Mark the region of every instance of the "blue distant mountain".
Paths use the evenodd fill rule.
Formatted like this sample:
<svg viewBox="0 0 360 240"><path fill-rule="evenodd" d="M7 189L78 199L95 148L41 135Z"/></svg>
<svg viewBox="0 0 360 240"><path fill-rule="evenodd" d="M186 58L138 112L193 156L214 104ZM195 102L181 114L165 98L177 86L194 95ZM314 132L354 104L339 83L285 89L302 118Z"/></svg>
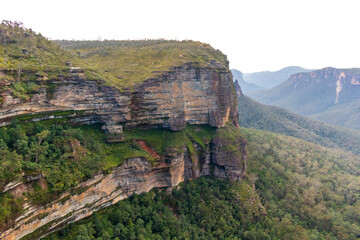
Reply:
<svg viewBox="0 0 360 240"><path fill-rule="evenodd" d="M302 72L308 72L312 71L312 70L301 68L303 67L295 66L290 66L282 69L278 71L270 72L272 71L266 71L250 73L244 73L243 76L244 81L254 84L263 88L271 88L282 83L288 79L291 75Z"/></svg>
<svg viewBox="0 0 360 240"><path fill-rule="evenodd" d="M241 71L235 69L231 69L231 73L232 71L234 81L237 80L238 80L238 82L241 87L242 92L246 94L250 94L249 93L264 89L264 88L261 87L255 84L247 82L243 79L243 75Z"/></svg>

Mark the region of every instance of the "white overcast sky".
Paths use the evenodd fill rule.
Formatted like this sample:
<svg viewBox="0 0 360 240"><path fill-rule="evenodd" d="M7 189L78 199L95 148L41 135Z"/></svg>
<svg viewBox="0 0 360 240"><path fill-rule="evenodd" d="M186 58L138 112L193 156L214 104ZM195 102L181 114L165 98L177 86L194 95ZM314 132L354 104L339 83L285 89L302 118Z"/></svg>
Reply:
<svg viewBox="0 0 360 240"><path fill-rule="evenodd" d="M274 71L287 66L296 65L313 69L331 66L341 68L360 67L360 0L236 0L136 0L118 1L103 0L99 1L83 0L63 0L59 1L41 0L2 0L0 4L0 19L15 20L20 20L28 27L51 39L113 39L141 39L145 38L190 39L205 42L222 51L228 56L231 68L235 68L244 72L250 72L266 70Z"/></svg>

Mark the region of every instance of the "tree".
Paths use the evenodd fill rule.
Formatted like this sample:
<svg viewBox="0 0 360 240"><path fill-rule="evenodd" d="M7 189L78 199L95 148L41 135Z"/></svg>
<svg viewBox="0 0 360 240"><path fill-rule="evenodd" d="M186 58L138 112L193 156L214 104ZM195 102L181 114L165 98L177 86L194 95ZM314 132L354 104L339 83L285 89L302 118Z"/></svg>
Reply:
<svg viewBox="0 0 360 240"><path fill-rule="evenodd" d="M45 130L41 132L37 134L36 133L36 137L37 141L35 145L32 145L30 151L31 155L35 156L35 162L37 163L39 159L40 154L44 154L49 146L48 144L42 146L41 143L42 145L43 140L47 137L50 132L49 130Z"/></svg>
<svg viewBox="0 0 360 240"><path fill-rule="evenodd" d="M11 152L5 149L0 149L0 186L4 185L7 182L13 181L16 177L20 176L21 166L22 156L17 154L15 151Z"/></svg>

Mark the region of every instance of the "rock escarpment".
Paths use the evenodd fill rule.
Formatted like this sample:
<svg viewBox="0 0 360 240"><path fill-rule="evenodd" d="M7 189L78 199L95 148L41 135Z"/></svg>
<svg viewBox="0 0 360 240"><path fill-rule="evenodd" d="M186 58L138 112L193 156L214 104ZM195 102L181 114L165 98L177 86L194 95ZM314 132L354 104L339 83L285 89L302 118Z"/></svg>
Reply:
<svg viewBox="0 0 360 240"><path fill-rule="evenodd" d="M343 104L349 105L348 104L356 102L360 100L360 69L338 69L330 67L310 72L294 74L286 81L274 88L252 94L249 95L256 100L268 105L274 105L282 107L299 114L309 116L321 113ZM341 110L340 108L336 110Z"/></svg>
<svg viewBox="0 0 360 240"><path fill-rule="evenodd" d="M235 180L240 180L245 172L246 168L246 153L245 148L246 142L242 139L224 137L222 133L217 133L214 139L211 143L207 143L205 149L195 142L193 142L193 147L197 150L197 154L190 156L189 149L185 148L180 152L174 151L167 154L162 161L155 163L151 163L143 158L134 158L128 159L122 164L106 175L102 174L97 175L91 179L79 184L73 192L63 194L59 199L43 207L39 206L27 206L25 211L16 221L15 225L0 234L0 239L19 239L39 229L33 238L37 238L57 229L66 224L83 218L89 216L95 211L113 204L130 196L135 193L147 192L154 188L174 187L186 180L194 179L200 176L211 175L222 177L229 177ZM235 130L227 126L225 129L226 133L232 135L230 131ZM231 145L236 149L230 150L223 149Z"/></svg>
<svg viewBox="0 0 360 240"><path fill-rule="evenodd" d="M289 82L294 85L301 90L305 89L316 88L323 97L327 105L324 104L324 106L329 107L335 104L348 103L359 99L360 87L360 69L338 69L329 67L319 70L307 73L301 73L295 74L289 78Z"/></svg>
<svg viewBox="0 0 360 240"><path fill-rule="evenodd" d="M81 51L72 53L17 23L5 22L0 25L0 34L6 39L0 45L4 59L0 65L0 126L20 122L22 127L38 124L21 124L27 121L53 120L48 122L54 126L65 121L68 125L95 124L109 134L96 140L115 152L114 165L99 167L89 173L82 171L68 187L54 188L49 176L50 171L44 174L45 168L53 164L43 150L42 161L37 158L41 146L51 146L43 139L50 133L46 129L22 142L36 149L34 159L27 153L20 153L25 163L36 163L30 174L24 166L13 170L14 175L0 183L2 194L19 201L14 211L7 214L0 231L0 239L19 239L35 231L29 239L35 239L70 222L89 216L93 212L110 205L135 193L140 193L159 187L174 187L183 181L205 175L213 175L240 180L245 171L246 163L245 143L240 138L229 133L238 123L237 100L226 56L207 44L191 41L136 41L78 42L71 41L62 43ZM60 146L69 141L69 148L50 158L62 165L67 165L61 160L93 162L104 160L90 154L85 147L86 143L71 138L64 139L61 131L58 137L54 135L52 148L55 152ZM36 194L35 187L42 193L53 196L37 204L31 197ZM186 126L204 124L211 130L200 132L200 126ZM15 154L14 144L9 142L4 145ZM169 137L159 143L158 139L165 132ZM142 138L144 131L150 131L146 139ZM76 156L77 147L84 156ZM32 174L36 174L35 178L25 179ZM131 132L142 132L131 137ZM58 195L58 200L50 203ZM108 153L104 150L102 158ZM93 152L99 150L94 146ZM152 150L150 142L154 143Z"/></svg>
<svg viewBox="0 0 360 240"><path fill-rule="evenodd" d="M181 150L168 151L154 164L143 158L130 158L107 174L99 174L77 186L72 192L64 193L57 201L49 203L45 206L34 206L26 204L23 214L17 218L12 226L0 234L0 239L19 239L37 230L35 238L57 229L65 224L87 217L93 212L115 203L136 193L147 192L154 188L174 187L186 180L194 179L200 176L211 175L241 180L246 170L246 142L239 136L234 134L238 121L237 102L231 74L228 69L214 66L204 67L196 67L191 63L167 71L155 78L146 80L132 90L122 90L106 85L101 81L87 79L77 71L67 78L33 81L38 86L27 101L17 98L10 90L2 92L3 100L0 110L0 120L3 125L9 124L15 118L26 121L37 121L52 118L67 118L70 123L81 124L103 123L103 129L108 132L120 134L124 128L144 127L148 128L159 127L177 131L184 129L187 124L205 124L215 127L220 127L212 141L202 145L193 140L192 153L187 145ZM8 191L14 192L21 191L22 184L11 186Z"/></svg>
<svg viewBox="0 0 360 240"><path fill-rule="evenodd" d="M162 74L157 78L145 80L143 84L137 86L134 91L127 90L121 91L111 86L106 86L101 81L93 80L88 80L80 74L72 73L72 76L61 79L34 81L39 86L32 95L31 99L27 101L22 101L14 96L8 91L2 93L3 101L0 111L0 120L4 125L10 122L12 118L24 114L36 114L56 111L75 110L84 110L83 115L75 117L74 121L88 123L98 122L105 123L107 131L119 130L120 126L155 125L173 130L182 130L187 124L208 124L215 127L221 127L231 118L236 125L237 114L235 93L233 89L231 72L225 68L208 67L204 68L198 68L189 63L183 66L174 68Z"/></svg>

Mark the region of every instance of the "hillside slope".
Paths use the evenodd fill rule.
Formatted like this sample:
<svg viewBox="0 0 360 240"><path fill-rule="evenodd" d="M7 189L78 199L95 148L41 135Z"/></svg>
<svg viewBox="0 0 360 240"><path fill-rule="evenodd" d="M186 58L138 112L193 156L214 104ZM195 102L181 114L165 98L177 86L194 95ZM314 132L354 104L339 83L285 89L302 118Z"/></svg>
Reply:
<svg viewBox="0 0 360 240"><path fill-rule="evenodd" d="M281 239L358 239L360 235L359 219L360 215L360 190L358 182L360 181L360 158L340 150L327 149L295 138L259 130L242 129L248 142L249 160L248 174L255 183L264 205L269 214L274 214L286 229L289 229L289 235ZM299 237L291 234L302 233L302 228L309 229L308 235ZM285 227L298 224L302 227Z"/></svg>
<svg viewBox="0 0 360 240"><path fill-rule="evenodd" d="M310 117L319 120L332 124L349 128L360 130L360 100L359 100L349 103L345 103L333 106L329 108L323 112L313 115L310 115Z"/></svg>
<svg viewBox="0 0 360 240"><path fill-rule="evenodd" d="M360 154L360 132L333 126L292 113L284 109L277 107L264 105L244 95L238 96L238 104L239 118L239 125L243 127L250 128L260 129L295 137L330 148L341 148L345 150L350 151L356 154Z"/></svg>

